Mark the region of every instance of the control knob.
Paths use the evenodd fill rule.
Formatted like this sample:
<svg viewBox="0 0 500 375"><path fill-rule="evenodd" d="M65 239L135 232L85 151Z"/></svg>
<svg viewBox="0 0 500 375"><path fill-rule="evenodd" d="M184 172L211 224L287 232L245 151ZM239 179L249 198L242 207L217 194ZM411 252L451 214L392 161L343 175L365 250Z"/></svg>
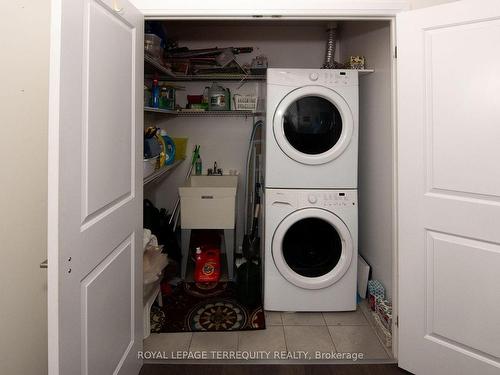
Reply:
<svg viewBox="0 0 500 375"><path fill-rule="evenodd" d="M317 196L313 194L309 194L311 195L308 195L308 202L311 204L315 204L317 201Z"/></svg>
<svg viewBox="0 0 500 375"><path fill-rule="evenodd" d="M319 77L318 73L310 73L309 77L311 81L317 81Z"/></svg>

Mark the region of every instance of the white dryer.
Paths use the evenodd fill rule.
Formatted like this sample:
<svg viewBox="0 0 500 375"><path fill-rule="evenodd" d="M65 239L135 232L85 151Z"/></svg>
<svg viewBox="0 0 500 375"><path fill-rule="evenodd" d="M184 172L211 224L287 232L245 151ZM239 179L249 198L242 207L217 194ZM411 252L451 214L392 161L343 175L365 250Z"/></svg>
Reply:
<svg viewBox="0 0 500 375"><path fill-rule="evenodd" d="M317 188L342 189L357 188L358 138L358 73L354 70L302 69L274 69L267 69L267 107L265 141L265 187L274 188Z"/></svg>
<svg viewBox="0 0 500 375"><path fill-rule="evenodd" d="M357 256L358 211L356 190L320 190L266 189L264 196L265 215L264 258L264 309L274 311L348 311L356 309Z"/></svg>

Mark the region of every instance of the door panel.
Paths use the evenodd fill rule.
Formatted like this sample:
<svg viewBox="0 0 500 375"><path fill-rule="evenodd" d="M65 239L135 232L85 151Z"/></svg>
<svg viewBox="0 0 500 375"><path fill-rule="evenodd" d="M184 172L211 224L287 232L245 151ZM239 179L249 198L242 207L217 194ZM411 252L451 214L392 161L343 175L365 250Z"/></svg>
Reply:
<svg viewBox="0 0 500 375"><path fill-rule="evenodd" d="M135 142L132 131L137 125L134 120L134 70L136 29L118 14L99 2L90 1L88 19L84 21L88 26L84 35L84 45L88 47L85 52L86 58L83 69L84 73L84 131L83 135L84 145L84 187L86 202L86 216L96 214L111 204L118 204L133 195L134 169L133 159Z"/></svg>
<svg viewBox="0 0 500 375"><path fill-rule="evenodd" d="M49 139L49 305L53 306L53 314L49 314L49 369L51 374L128 375L138 374L141 365L136 352L142 348L142 155L143 16L125 0L66 0L52 2L52 34Z"/></svg>
<svg viewBox="0 0 500 375"><path fill-rule="evenodd" d="M135 340L132 328L134 327L133 300L130 291L135 281L133 277L134 265L134 239L132 235L113 251L88 275L81 282L82 303L83 331L87 333L84 338L83 355L83 373L96 374L111 374L127 356L132 348Z"/></svg>
<svg viewBox="0 0 500 375"><path fill-rule="evenodd" d="M500 148L493 142L483 142L486 135L500 140L499 114L495 109L498 104L498 73L491 63L500 57L500 50L491 46L500 45L500 19L480 21L427 30L424 34L425 71L427 98L427 122L429 150L429 156L427 168L430 189L446 190L451 194L458 192L473 195L490 195L500 197L500 170L497 162L500 158Z"/></svg>
<svg viewBox="0 0 500 375"><path fill-rule="evenodd" d="M500 108L496 99L500 86L500 77L489 62L500 59L500 49L491 47L500 44L500 4L496 1L482 1L480 8L476 1L464 1L400 14L397 18L398 50L398 138L399 276L399 366L417 374L493 374L499 371L500 330L498 324L500 294L498 274L500 267L500 233L497 226L500 221L500 171L498 167L500 130Z"/></svg>
<svg viewBox="0 0 500 375"><path fill-rule="evenodd" d="M471 350L477 350L487 356L500 357L500 330L486 324L476 324L482 321L491 322L496 321L500 313L498 301L498 285L497 278L500 249L499 245L448 234L427 231L427 268L430 272L427 279L427 330L429 334L446 342L451 345L459 343ZM456 321L464 322L458 331L456 327ZM470 280L464 275L475 275L474 281ZM456 299L458 290L460 297ZM485 294L492 297L484 298ZM480 270L479 275L475 270Z"/></svg>

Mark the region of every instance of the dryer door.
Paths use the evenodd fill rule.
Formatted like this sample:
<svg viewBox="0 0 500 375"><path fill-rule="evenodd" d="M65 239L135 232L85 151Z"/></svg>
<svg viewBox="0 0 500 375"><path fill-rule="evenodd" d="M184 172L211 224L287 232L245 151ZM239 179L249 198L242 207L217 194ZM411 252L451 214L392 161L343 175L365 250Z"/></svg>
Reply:
<svg viewBox="0 0 500 375"><path fill-rule="evenodd" d="M307 208L290 213L278 226L274 234L272 242L272 253L275 264L282 276L294 285L307 289L320 289L330 286L342 278L349 268L351 263L353 251L353 240L347 227L341 219L329 211L315 208Z"/></svg>
<svg viewBox="0 0 500 375"><path fill-rule="evenodd" d="M284 153L297 162L312 165L328 163L342 154L349 144L354 130L354 124L352 112L346 101L336 92L321 86L305 86L291 92L283 98L276 110L273 121L273 128L275 139Z"/></svg>

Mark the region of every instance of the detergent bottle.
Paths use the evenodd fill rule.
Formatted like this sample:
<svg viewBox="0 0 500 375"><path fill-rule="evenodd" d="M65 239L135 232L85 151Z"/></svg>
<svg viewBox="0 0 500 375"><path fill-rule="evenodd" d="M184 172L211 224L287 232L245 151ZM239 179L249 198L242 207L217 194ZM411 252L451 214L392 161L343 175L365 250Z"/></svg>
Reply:
<svg viewBox="0 0 500 375"><path fill-rule="evenodd" d="M218 282L220 278L220 250L215 248L209 248L202 251L199 247L196 250L196 260L194 278L195 282Z"/></svg>

